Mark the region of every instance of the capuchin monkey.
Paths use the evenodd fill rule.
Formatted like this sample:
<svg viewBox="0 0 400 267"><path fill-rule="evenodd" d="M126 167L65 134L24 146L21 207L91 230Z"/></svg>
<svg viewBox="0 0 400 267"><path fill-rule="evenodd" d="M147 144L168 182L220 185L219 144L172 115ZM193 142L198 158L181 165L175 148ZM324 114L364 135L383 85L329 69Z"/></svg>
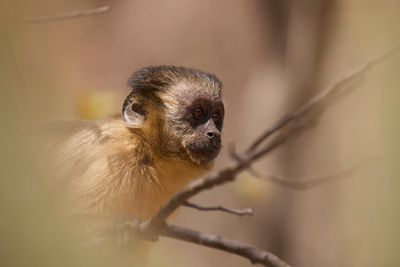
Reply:
<svg viewBox="0 0 400 267"><path fill-rule="evenodd" d="M169 198L191 180L203 175L213 167L214 161L221 149L221 133L224 116L224 105L221 93L222 84L216 76L194 69L172 66L151 66L139 70L128 79L131 91L122 105L122 114L97 121L74 120L51 122L46 127L46 134L45 163L50 170L51 186L55 188L56 195L62 199L68 213L113 218L124 216L139 217L142 221L150 219Z"/></svg>

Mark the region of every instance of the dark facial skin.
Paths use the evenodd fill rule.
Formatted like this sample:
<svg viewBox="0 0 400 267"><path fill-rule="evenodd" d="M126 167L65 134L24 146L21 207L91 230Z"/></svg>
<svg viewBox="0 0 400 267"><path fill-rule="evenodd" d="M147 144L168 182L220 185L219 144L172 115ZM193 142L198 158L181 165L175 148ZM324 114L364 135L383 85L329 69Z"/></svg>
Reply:
<svg viewBox="0 0 400 267"><path fill-rule="evenodd" d="M224 106L221 100L212 99L208 94L204 94L201 96L197 96L187 108L187 119L194 132L194 137L188 144L187 148L189 153L196 158L203 162L209 162L216 158L221 148L221 132L223 124L224 112Z"/></svg>
<svg viewBox="0 0 400 267"><path fill-rule="evenodd" d="M205 165L212 166L212 162L218 154L221 148L221 133L224 116L224 106L221 94L222 84L215 75L194 69L177 66L151 66L143 68L134 73L129 80L129 84L132 89L123 106L122 118L128 128L135 130L143 136L143 140L149 142L151 147L158 153L167 156L172 154L180 156L182 160L188 160L198 165Z"/></svg>

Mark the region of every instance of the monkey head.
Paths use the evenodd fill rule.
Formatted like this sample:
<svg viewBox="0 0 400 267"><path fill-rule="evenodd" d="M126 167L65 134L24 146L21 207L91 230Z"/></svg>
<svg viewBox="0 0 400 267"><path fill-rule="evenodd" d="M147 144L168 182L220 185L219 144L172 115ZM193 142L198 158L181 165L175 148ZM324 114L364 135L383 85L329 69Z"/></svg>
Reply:
<svg viewBox="0 0 400 267"><path fill-rule="evenodd" d="M129 81L132 91L125 100L122 111L122 117L127 127L138 132L158 156L179 156L198 165L207 165L217 157L221 148L221 133L224 116L224 105L221 93L222 84L216 76L194 69L171 66L153 66L140 69L132 75Z"/></svg>

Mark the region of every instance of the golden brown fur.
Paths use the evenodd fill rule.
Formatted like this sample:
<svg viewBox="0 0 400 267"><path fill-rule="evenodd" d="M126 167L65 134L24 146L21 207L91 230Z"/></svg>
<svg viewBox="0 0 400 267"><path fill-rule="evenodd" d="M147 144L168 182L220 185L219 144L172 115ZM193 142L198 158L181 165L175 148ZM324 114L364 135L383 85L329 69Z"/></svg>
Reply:
<svg viewBox="0 0 400 267"><path fill-rule="evenodd" d="M188 181L205 173L211 166L200 166L188 161L184 161L179 156L159 154L150 147L156 148L159 144L148 144L140 141L142 136L126 127L119 117L115 116L99 122L73 121L56 122L57 127L60 131L53 144L49 144L54 152L50 154L50 160L54 162L53 169L57 176L57 187L66 193L69 208L73 213L84 214L97 214L113 216L131 215L137 216L144 220L149 219L173 194L184 186ZM68 136L64 139L64 134Z"/></svg>
<svg viewBox="0 0 400 267"><path fill-rule="evenodd" d="M220 148L220 133L222 122L215 126L212 120L204 126L191 117L191 106L199 94L211 110L216 106L223 117L223 104L221 98L221 85L215 76L195 70L178 67L159 66L142 69L133 75L130 82L133 89L124 104L122 120L120 114L100 121L88 121L78 120L52 122L47 125L46 134L45 162L50 170L52 191L61 199L69 212L78 214L99 215L112 218L127 215L136 216L144 220L150 219L167 200L190 180L199 177L212 168L214 159ZM205 133L212 131L216 135L212 143L205 139Z"/></svg>

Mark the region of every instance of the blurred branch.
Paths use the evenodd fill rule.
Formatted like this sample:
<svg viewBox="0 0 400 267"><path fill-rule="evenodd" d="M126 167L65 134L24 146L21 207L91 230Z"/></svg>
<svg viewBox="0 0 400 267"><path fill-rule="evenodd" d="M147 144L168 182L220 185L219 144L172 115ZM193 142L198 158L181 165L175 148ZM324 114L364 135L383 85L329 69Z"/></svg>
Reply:
<svg viewBox="0 0 400 267"><path fill-rule="evenodd" d="M376 56L359 67L336 79L318 94L313 97L297 109L287 115L277 122L269 129L265 132L242 154L237 154L231 151L234 161L231 166L216 172L212 172L203 177L192 182L179 191L165 204L161 207L157 213L151 220L143 222L137 228L140 232L140 237L144 239L156 240L159 235L166 236L227 251L247 258L253 263L260 263L266 266L281 267L289 267L289 265L271 253L236 241L229 240L225 238L207 234L166 224L167 218L177 209L189 200L193 196L204 190L213 188L214 186L221 185L234 180L235 176L242 171L247 169L254 161L268 154L283 144L296 133L302 130L308 129L313 123L320 112L314 111L322 111L328 106L329 100L333 99L336 94L348 90L352 87L352 82L356 80L373 66L386 59L393 53L398 50L400 46L398 45ZM314 186L319 183L312 180L306 186ZM262 146L263 143L273 135L273 138L266 145ZM292 182L289 186L296 187L302 187ZM327 178L324 183L332 181L332 178ZM327 105L316 108L323 103ZM287 181L285 185L289 185Z"/></svg>
<svg viewBox="0 0 400 267"><path fill-rule="evenodd" d="M295 110L280 120L270 129L264 133L241 155L233 154L235 161L232 166L224 169L218 172L213 172L200 179L195 180L173 196L158 212L151 220L144 222L140 225L140 231L144 233L159 233L159 229L164 226L166 220L177 208L185 203L189 198L206 189L210 189L217 185L221 185L227 182L232 181L237 174L248 167L257 159L269 153L286 142L288 138L301 129L305 129L313 120L315 116L310 115L311 111L316 110L316 106L330 98L344 86L347 90L351 86L345 86L349 82L356 79L367 71L373 66L385 59L399 49L400 45L398 44L393 47L371 59L359 67L336 79L318 94L313 97L299 108ZM268 144L261 148L260 147L265 140L276 133L278 133ZM269 263L270 266L278 266L273 263Z"/></svg>
<svg viewBox="0 0 400 267"><path fill-rule="evenodd" d="M327 99L335 93L344 85L350 81L355 80L370 69L370 68L384 60L395 52L399 50L400 44L396 44L396 45L371 59L362 65L356 68L342 76L335 79L319 93L313 97L299 108L292 112L288 114L276 123L268 130L255 141L253 143L250 147L246 153L251 153L264 141L273 134L282 129L286 125L290 122L298 118L308 112Z"/></svg>
<svg viewBox="0 0 400 267"><path fill-rule="evenodd" d="M363 162L347 170L345 170L339 173L324 177L303 181L295 181L276 176L271 174L263 173L253 168L248 168L248 172L255 177L272 183L284 187L304 191L313 188L328 184L334 182L347 178L369 165L377 159L375 158L368 160Z"/></svg>
<svg viewBox="0 0 400 267"><path fill-rule="evenodd" d="M228 239L224 237L208 234L184 228L177 226L167 224L160 230L160 235L193 243L205 246L214 248L238 255L242 256L249 259L253 264L259 263L268 266L273 266L290 267L287 263L283 261L273 254L269 252L262 250L241 242L233 240Z"/></svg>
<svg viewBox="0 0 400 267"><path fill-rule="evenodd" d="M61 20L71 19L89 16L92 16L102 14L107 12L110 10L110 6L106 6L97 8L93 9L85 10L80 10L67 13L58 14L35 19L17 20L13 20L14 22L31 23L43 23L56 21Z"/></svg>
<svg viewBox="0 0 400 267"><path fill-rule="evenodd" d="M320 28L328 17L323 15L323 8L328 5L331 0L296 0L294 1L289 1L288 10L287 28L284 64L286 73L286 85L292 92L288 98L289 105L293 105L290 102L296 101L306 93L313 91L315 83L315 77L317 74L318 49L322 48L320 37L321 33Z"/></svg>
<svg viewBox="0 0 400 267"><path fill-rule="evenodd" d="M184 206L196 209L202 211L221 211L237 215L241 216L246 215L252 215L253 213L253 209L249 208L243 209L234 209L228 208L221 206L216 206L208 207L200 206L196 204L187 201L183 203L183 207Z"/></svg>

